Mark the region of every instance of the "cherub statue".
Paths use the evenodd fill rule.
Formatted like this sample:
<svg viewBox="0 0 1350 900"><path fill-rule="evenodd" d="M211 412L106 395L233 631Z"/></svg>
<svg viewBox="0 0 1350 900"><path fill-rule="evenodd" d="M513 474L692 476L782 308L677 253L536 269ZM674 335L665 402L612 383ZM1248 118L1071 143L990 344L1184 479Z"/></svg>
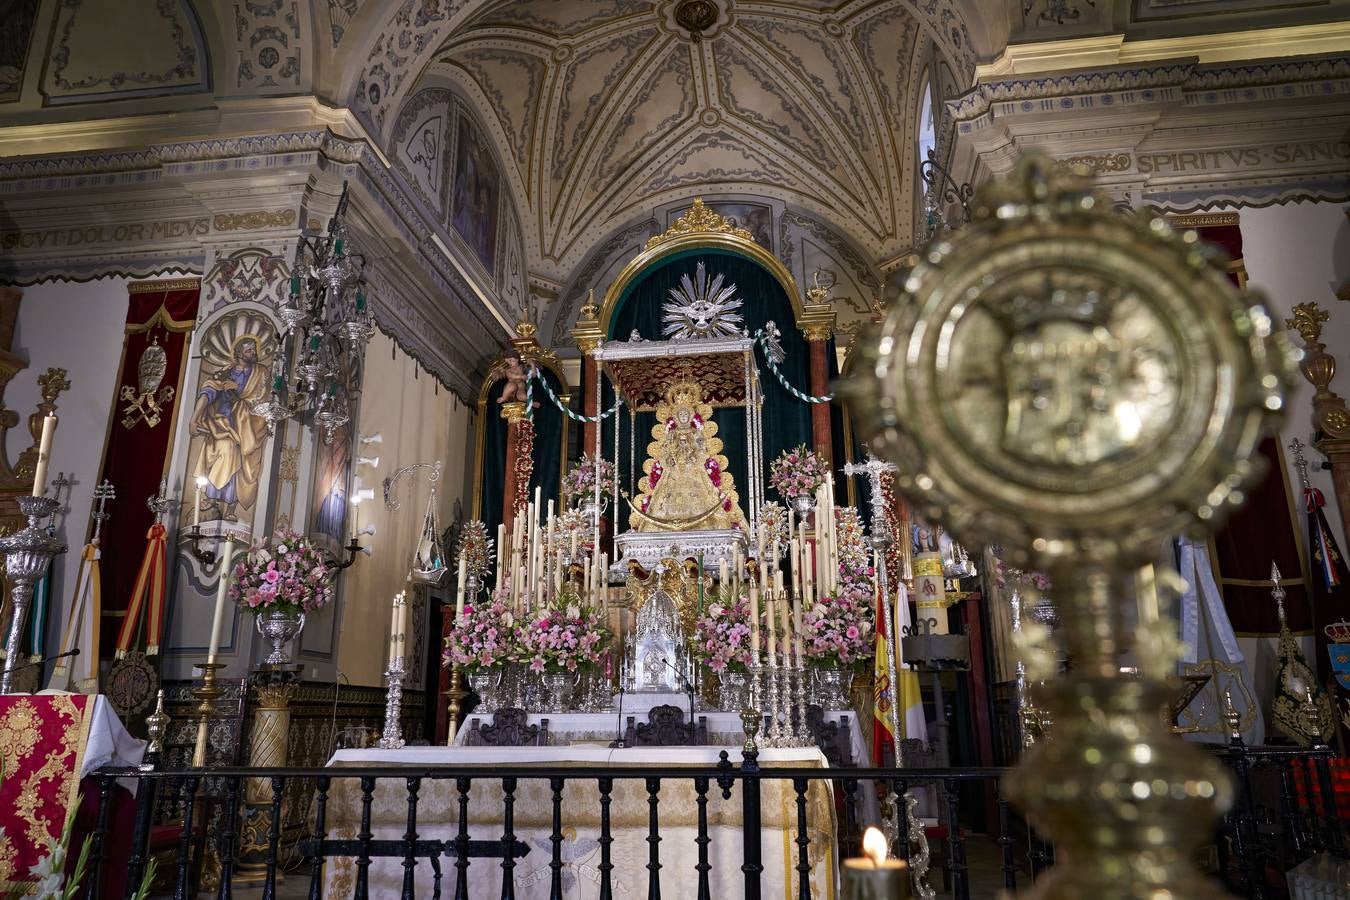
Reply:
<svg viewBox="0 0 1350 900"><path fill-rule="evenodd" d="M529 370L518 356L512 356L507 359L504 375L506 382L497 400L498 405L512 402L525 402L527 398L527 385L530 374Z"/></svg>

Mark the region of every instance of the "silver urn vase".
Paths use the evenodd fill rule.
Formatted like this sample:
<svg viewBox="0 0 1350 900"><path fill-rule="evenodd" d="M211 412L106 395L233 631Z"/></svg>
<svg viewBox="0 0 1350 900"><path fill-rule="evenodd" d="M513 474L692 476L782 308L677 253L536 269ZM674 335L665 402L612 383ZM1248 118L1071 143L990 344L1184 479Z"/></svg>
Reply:
<svg viewBox="0 0 1350 900"><path fill-rule="evenodd" d="M804 522L814 510L815 506L815 499L813 495L809 493L796 495L791 501L800 522Z"/></svg>
<svg viewBox="0 0 1350 900"><path fill-rule="evenodd" d="M478 698L478 704L475 711L482 713L496 712L502 705L499 689L502 683L504 673L501 667L494 667L475 670L468 677L470 689Z"/></svg>
<svg viewBox="0 0 1350 900"><path fill-rule="evenodd" d="M273 608L258 614L255 620L255 626L258 632L272 644L272 650L263 662L266 664L289 664L291 661L287 646L302 632L305 622L305 615L302 611Z"/></svg>
<svg viewBox="0 0 1350 900"><path fill-rule="evenodd" d="M572 704L573 687L576 677L574 673L563 671L549 672L544 675L544 683L546 690L546 707L540 711L559 713L570 711Z"/></svg>
<svg viewBox="0 0 1350 900"><path fill-rule="evenodd" d="M849 708L848 689L851 682L851 673L846 669L820 667L813 669L811 701L825 710L840 710Z"/></svg>
<svg viewBox="0 0 1350 900"><path fill-rule="evenodd" d="M718 703L719 709L725 712L738 712L749 705L749 676L745 673L728 670L721 671L718 676Z"/></svg>

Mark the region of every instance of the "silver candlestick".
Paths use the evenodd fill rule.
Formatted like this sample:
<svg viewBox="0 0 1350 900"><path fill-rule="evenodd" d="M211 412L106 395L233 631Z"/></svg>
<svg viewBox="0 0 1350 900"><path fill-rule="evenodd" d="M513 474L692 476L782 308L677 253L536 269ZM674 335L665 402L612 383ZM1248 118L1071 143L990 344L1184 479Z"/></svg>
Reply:
<svg viewBox="0 0 1350 900"><path fill-rule="evenodd" d="M35 584L46 572L53 557L66 551L66 545L52 535L39 523L55 513L60 503L56 498L21 496L15 499L28 521L27 527L10 536L0 539L0 551L6 554L5 571L11 585L10 594L13 613L5 644L6 657L0 679L0 694L11 694L13 672L19 661L19 648Z"/></svg>
<svg viewBox="0 0 1350 900"><path fill-rule="evenodd" d="M776 660L764 672L767 691L767 711L769 715L769 724L764 735L764 745L770 747L783 747L784 735L783 728L780 719L780 691L779 678L781 671L781 667Z"/></svg>
<svg viewBox="0 0 1350 900"><path fill-rule="evenodd" d="M779 692L781 707L782 729L779 746L786 747L795 747L799 746L796 735L793 719L793 710L792 673L794 668L791 664L781 665L778 672Z"/></svg>
<svg viewBox="0 0 1350 900"><path fill-rule="evenodd" d="M794 733L797 740L797 746L807 748L815 746L815 742L807 722L807 703L806 692L807 668L803 662L799 661L793 668L793 691Z"/></svg>
<svg viewBox="0 0 1350 900"><path fill-rule="evenodd" d="M392 659L385 673L387 684L386 711L385 725L377 746L381 749L400 749L406 746L401 734L401 708L402 686L405 673L405 657L399 656Z"/></svg>

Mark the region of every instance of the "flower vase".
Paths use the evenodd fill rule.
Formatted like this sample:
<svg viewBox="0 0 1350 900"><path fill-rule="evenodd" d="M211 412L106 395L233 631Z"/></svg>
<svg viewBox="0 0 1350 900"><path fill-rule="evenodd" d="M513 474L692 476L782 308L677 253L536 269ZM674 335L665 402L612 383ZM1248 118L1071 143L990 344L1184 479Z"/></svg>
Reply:
<svg viewBox="0 0 1350 900"><path fill-rule="evenodd" d="M499 687L501 686L503 673L500 668L490 668L473 671L468 677L469 688L478 698L478 704L474 711L484 713L492 713L501 708L500 704Z"/></svg>
<svg viewBox="0 0 1350 900"><path fill-rule="evenodd" d="M738 712L748 706L748 674L741 672L735 672L728 669L718 674L718 708L724 712Z"/></svg>
<svg viewBox="0 0 1350 900"><path fill-rule="evenodd" d="M305 615L301 610L272 607L258 614L255 620L256 630L272 644L272 650L266 658L263 663L271 665L283 665L291 662L287 646L302 632L305 622Z"/></svg>
<svg viewBox="0 0 1350 900"><path fill-rule="evenodd" d="M810 493L802 493L792 498L792 504L797 514L799 521L805 522L814 510L815 506L815 497Z"/></svg>
<svg viewBox="0 0 1350 900"><path fill-rule="evenodd" d="M547 672L543 677L545 689L545 702L548 712L560 713L569 711L571 707L573 688L575 677L574 673L563 671Z"/></svg>
<svg viewBox="0 0 1350 900"><path fill-rule="evenodd" d="M824 710L842 710L850 708L847 692L851 678L848 670L834 667L813 668L812 684L813 688L812 702L819 706Z"/></svg>

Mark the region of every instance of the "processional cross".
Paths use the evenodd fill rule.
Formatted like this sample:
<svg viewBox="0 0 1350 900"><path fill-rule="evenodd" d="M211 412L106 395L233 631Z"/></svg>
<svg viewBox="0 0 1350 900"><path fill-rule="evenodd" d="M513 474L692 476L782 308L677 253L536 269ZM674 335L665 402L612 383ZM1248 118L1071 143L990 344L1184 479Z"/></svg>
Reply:
<svg viewBox="0 0 1350 900"><path fill-rule="evenodd" d="M849 476L866 475L869 483L872 530L875 535L889 534L889 521L886 515L881 482L883 474L896 472L897 468L894 464L881 460L869 449L867 453L867 462L863 464L848 463L844 467L844 473Z"/></svg>
<svg viewBox="0 0 1350 900"><path fill-rule="evenodd" d="M114 485L106 479L94 488L93 497L96 503L96 509L92 516L95 523L93 538L93 542L99 542L102 524L110 516L105 510L106 502L117 499Z"/></svg>

